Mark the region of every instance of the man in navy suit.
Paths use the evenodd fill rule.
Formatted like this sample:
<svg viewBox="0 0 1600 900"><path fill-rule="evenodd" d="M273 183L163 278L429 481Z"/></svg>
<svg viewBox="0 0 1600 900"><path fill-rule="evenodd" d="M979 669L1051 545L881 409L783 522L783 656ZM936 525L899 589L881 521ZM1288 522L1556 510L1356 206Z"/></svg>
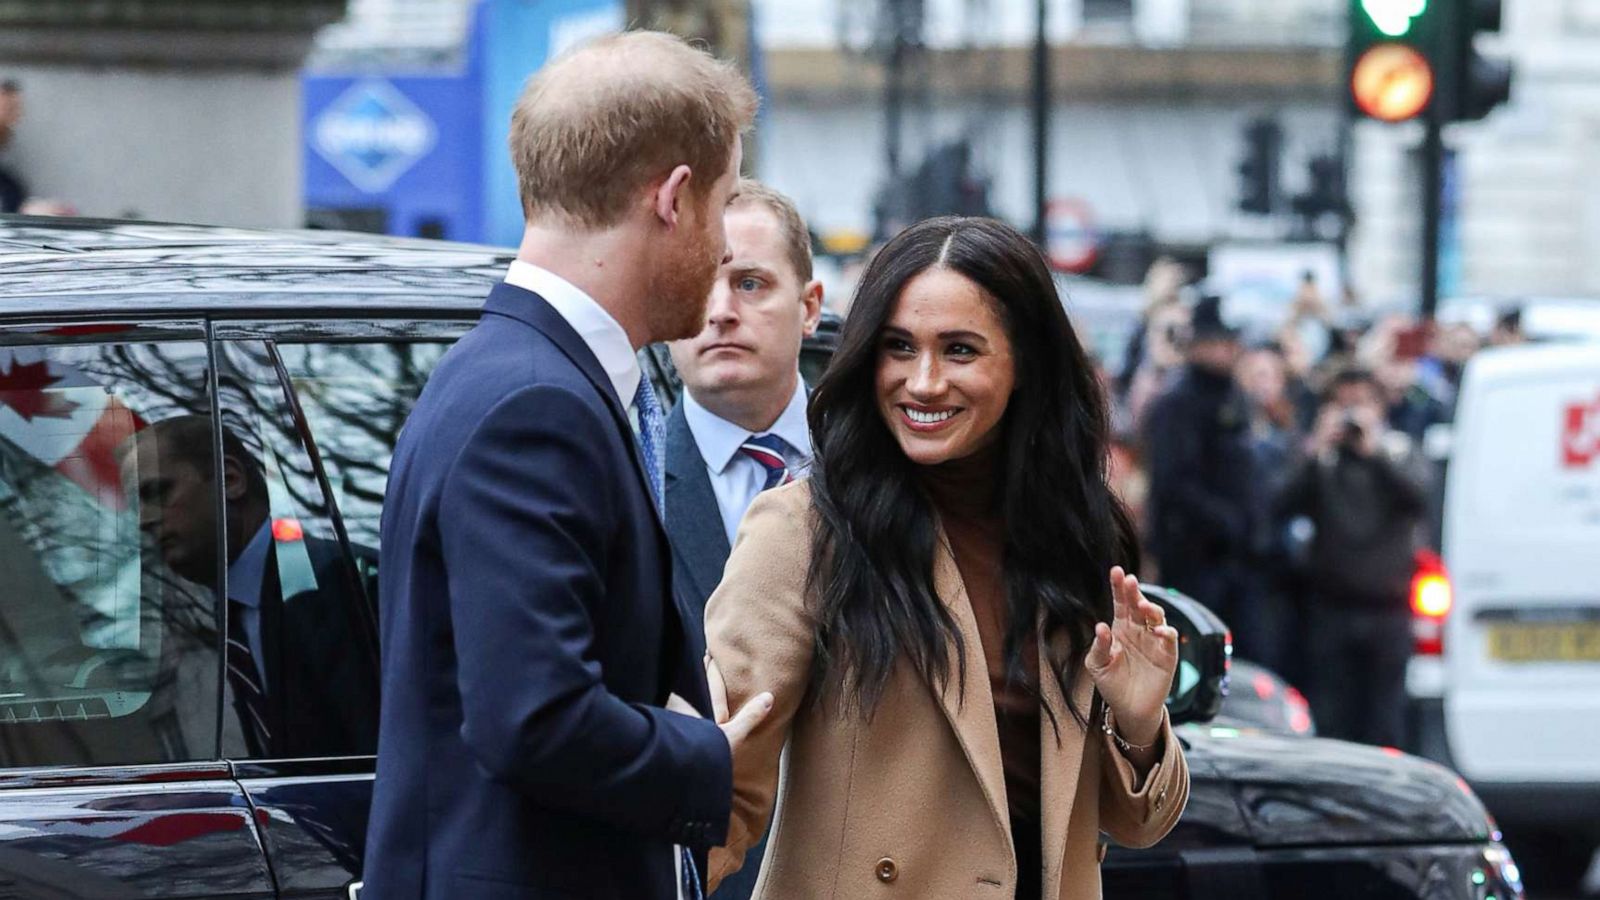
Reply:
<svg viewBox="0 0 1600 900"><path fill-rule="evenodd" d="M698 336L671 345L674 363L684 381L685 394L668 421L666 509L674 556L674 586L694 614L696 630L702 629L706 600L720 581L739 522L758 493L802 474L812 452L806 418L806 393L797 368L803 339L817 330L824 290L813 274L808 229L790 200L770 187L748 180L740 182L724 216L729 255L720 269L707 306L705 325ZM714 900L746 900L752 895L765 842L752 849L743 869L719 885Z"/></svg>
<svg viewBox="0 0 1600 900"><path fill-rule="evenodd" d="M380 585L382 692L377 773L364 870L371 898L593 898L692 900L703 892L704 849L724 842L730 812L732 754L770 707L770 694L757 698L721 726L702 717L713 710L702 666L703 641L671 597L670 549L659 513L664 442L660 408L634 354L644 344L690 336L701 327L706 292L726 251L722 219L756 103L752 89L732 69L666 34L636 32L599 39L554 61L529 82L513 114L510 143L528 222L516 263L487 300L481 322L440 361L397 442L382 522Z"/></svg>

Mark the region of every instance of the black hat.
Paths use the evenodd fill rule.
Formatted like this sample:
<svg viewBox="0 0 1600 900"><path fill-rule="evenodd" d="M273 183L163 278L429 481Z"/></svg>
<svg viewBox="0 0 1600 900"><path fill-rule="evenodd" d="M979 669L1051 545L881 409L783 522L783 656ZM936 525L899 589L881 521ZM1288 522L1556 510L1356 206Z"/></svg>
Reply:
<svg viewBox="0 0 1600 900"><path fill-rule="evenodd" d="M1228 325L1224 320L1222 314L1222 297L1212 294L1201 296L1192 309L1190 332L1191 340L1237 340L1240 334L1239 329Z"/></svg>

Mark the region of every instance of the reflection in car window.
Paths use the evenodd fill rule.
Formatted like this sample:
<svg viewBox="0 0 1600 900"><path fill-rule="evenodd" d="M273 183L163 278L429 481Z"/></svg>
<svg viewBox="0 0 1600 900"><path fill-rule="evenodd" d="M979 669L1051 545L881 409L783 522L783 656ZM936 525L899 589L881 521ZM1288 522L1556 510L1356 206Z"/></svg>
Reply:
<svg viewBox="0 0 1600 900"><path fill-rule="evenodd" d="M6 582L0 609L0 766L117 764L210 758L215 754L217 630L209 591L204 588L206 559L215 560L217 541L209 447L202 447L185 459L169 458L144 437L150 422L208 412L204 344L197 342L0 348L0 570ZM162 511L190 504L199 513L164 531Z"/></svg>
<svg viewBox="0 0 1600 900"><path fill-rule="evenodd" d="M352 543L377 548L383 493L398 434L427 378L449 345L427 341L372 343L279 345L279 350L318 447Z"/></svg>
<svg viewBox="0 0 1600 900"><path fill-rule="evenodd" d="M267 344L253 341L219 345L219 395L227 519L227 671L222 738L225 757L304 758L374 754L378 703L376 643L355 559L374 559L377 551L353 541L348 555L333 525L331 505L304 443Z"/></svg>

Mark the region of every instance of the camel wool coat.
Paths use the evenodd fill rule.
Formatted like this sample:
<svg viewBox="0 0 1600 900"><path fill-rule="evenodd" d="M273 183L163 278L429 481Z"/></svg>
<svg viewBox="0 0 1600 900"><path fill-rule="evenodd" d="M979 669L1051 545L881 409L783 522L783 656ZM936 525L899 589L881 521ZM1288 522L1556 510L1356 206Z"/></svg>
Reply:
<svg viewBox="0 0 1600 900"><path fill-rule="evenodd" d="M730 710L739 708L758 692L772 691L775 707L735 756L733 813L727 846L711 851L709 876L713 887L742 864L746 850L759 840L776 810L775 824L755 892L755 900L1013 900L1017 880L996 719L978 628L953 556L942 536L935 558L934 586L964 635L968 690L962 699L953 658L951 684L942 694L907 663L896 668L871 719L812 702L808 691L814 652L813 605L806 590L812 517L806 480L762 493L748 512L706 616L708 647L726 683ZM1044 900L1093 900L1100 897L1101 831L1122 845L1141 847L1155 843L1175 825L1187 801L1189 778L1181 748L1163 713L1161 757L1143 779L1099 727L1087 732L1066 709L1054 678L1042 678L1041 694L1061 727L1059 742L1047 715L1040 715ZM1086 669L1074 681L1074 704L1087 716L1094 690Z"/></svg>

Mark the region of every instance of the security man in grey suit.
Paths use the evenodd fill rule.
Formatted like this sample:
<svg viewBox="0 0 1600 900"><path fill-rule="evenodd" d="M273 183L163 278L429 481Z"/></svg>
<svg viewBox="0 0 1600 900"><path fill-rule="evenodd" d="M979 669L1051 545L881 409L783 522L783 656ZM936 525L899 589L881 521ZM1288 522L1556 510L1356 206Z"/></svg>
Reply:
<svg viewBox="0 0 1600 900"><path fill-rule="evenodd" d="M812 453L806 417L806 389L799 375L798 360L803 339L815 332L821 315L823 287L814 277L808 230L790 199L763 184L745 179L737 186L724 216L729 253L710 295L705 326L696 337L671 344L671 354L686 389L668 421L666 439L666 517L673 553L673 587L703 633L704 606L721 579L739 523L759 492L802 476ZM712 900L747 900L753 892L765 843L753 848L744 868L720 885Z"/></svg>

